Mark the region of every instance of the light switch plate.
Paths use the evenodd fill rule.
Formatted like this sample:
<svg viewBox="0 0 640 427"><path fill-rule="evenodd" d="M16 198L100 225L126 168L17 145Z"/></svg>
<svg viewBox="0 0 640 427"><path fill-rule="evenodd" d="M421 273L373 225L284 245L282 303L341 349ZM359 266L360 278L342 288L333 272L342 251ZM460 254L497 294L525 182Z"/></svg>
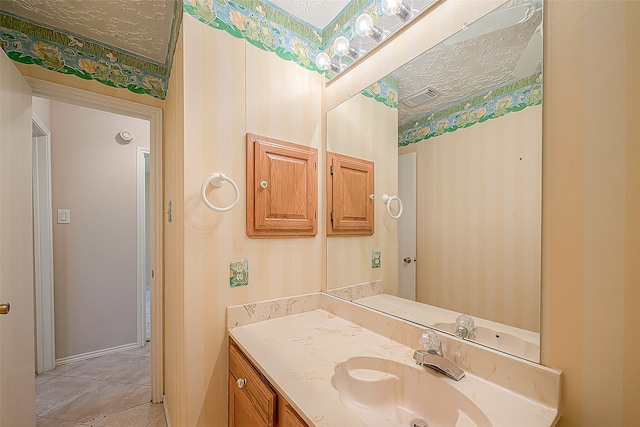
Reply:
<svg viewBox="0 0 640 427"><path fill-rule="evenodd" d="M57 209L57 223L60 224L70 224L70 210Z"/></svg>

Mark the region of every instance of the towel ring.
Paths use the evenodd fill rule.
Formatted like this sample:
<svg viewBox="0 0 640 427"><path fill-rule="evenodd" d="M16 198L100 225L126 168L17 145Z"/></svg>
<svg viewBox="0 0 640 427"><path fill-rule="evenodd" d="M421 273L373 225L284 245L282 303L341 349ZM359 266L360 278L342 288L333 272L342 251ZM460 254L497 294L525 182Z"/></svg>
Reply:
<svg viewBox="0 0 640 427"><path fill-rule="evenodd" d="M390 196L385 194L384 196L383 194L383 201L386 205L386 208L388 213L393 219L397 219L402 215L403 209L403 205L401 200L396 196ZM390 208L391 203L395 199L398 203L398 211L397 215L394 215L391 211L391 206Z"/></svg>
<svg viewBox="0 0 640 427"><path fill-rule="evenodd" d="M214 173L203 182L201 189L201 195L204 203L211 209L218 212L225 212L230 210L234 208L238 202L240 197L240 192L238 187L236 183L229 177L221 173ZM211 204L206 195L206 190L208 185L210 184L217 188L221 187L225 181L229 182L234 189L235 193L235 199L229 206L225 207L218 207Z"/></svg>

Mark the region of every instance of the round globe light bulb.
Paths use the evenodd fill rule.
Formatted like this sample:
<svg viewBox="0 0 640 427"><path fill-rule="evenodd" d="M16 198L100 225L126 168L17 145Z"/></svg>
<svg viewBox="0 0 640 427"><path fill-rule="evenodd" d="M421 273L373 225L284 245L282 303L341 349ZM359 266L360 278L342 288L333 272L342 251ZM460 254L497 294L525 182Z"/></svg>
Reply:
<svg viewBox="0 0 640 427"><path fill-rule="evenodd" d="M402 0L383 0L381 4L381 6L383 13L389 16L391 16L398 13L399 12L402 5Z"/></svg>
<svg viewBox="0 0 640 427"><path fill-rule="evenodd" d="M337 55L341 57L350 53L350 47L349 42L347 38L343 36L339 36L341 37L336 38L333 45L334 50L336 54Z"/></svg>
<svg viewBox="0 0 640 427"><path fill-rule="evenodd" d="M315 62L317 67L321 70L327 70L329 69L331 64L331 60L328 54L324 52L320 52L316 57Z"/></svg>
<svg viewBox="0 0 640 427"><path fill-rule="evenodd" d="M355 28L356 32L359 36L366 37L371 35L373 31L373 20L371 16L367 14L361 14L357 19L355 23Z"/></svg>

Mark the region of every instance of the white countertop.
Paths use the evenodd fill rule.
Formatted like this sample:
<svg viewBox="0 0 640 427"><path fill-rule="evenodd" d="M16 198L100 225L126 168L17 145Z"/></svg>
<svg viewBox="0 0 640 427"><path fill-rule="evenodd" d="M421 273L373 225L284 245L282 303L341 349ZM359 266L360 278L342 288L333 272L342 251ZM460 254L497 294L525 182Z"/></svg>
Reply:
<svg viewBox="0 0 640 427"><path fill-rule="evenodd" d="M305 312L230 328L229 334L272 385L300 414L312 426L365 426L364 422L345 407L331 382L336 365L354 356L370 356L388 359L409 365L416 369L424 369L446 382L466 396L480 408L494 426L540 427L553 425L558 413L557 409L545 406L468 373L464 378L457 382L426 368L417 367L412 359L413 349L321 309Z"/></svg>

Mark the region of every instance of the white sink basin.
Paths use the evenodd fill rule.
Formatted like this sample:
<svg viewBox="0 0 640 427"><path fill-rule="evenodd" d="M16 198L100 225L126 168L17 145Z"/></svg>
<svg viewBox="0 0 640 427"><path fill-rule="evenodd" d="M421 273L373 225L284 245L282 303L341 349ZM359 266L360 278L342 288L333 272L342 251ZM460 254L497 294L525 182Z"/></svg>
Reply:
<svg viewBox="0 0 640 427"><path fill-rule="evenodd" d="M536 344L508 333L506 333L482 326L477 326L475 339L471 340L481 344L486 345L501 351L507 352L531 360L539 360L539 348ZM455 334L456 327L456 323L435 323L433 328L450 333Z"/></svg>
<svg viewBox="0 0 640 427"><path fill-rule="evenodd" d="M376 427L409 426L414 419L423 419L428 427L490 427L491 423L473 402L449 384L450 380L428 369L404 364L390 360L372 357L354 357L337 365L331 381L333 386L339 393L340 399L349 410L359 416L367 425Z"/></svg>

